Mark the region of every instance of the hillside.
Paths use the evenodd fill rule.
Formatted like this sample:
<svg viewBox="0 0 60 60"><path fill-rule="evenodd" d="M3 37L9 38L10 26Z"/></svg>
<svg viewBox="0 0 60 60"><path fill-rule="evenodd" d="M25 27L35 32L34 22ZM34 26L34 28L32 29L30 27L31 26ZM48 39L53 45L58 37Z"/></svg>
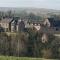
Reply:
<svg viewBox="0 0 60 60"><path fill-rule="evenodd" d="M40 15L43 14L43 15L50 14L60 14L60 10L47 9L43 8L16 8L4 7L0 7L0 11L6 11L11 10L16 12L17 13L24 11L28 13L32 13Z"/></svg>

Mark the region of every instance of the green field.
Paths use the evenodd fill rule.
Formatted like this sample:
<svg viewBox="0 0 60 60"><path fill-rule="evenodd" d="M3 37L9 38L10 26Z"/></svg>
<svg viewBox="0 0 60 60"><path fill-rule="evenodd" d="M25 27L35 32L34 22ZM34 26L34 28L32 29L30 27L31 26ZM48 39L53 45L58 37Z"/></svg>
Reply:
<svg viewBox="0 0 60 60"><path fill-rule="evenodd" d="M5 56L0 56L0 60L60 60L60 59L49 59L39 58L35 58L23 57L13 57L9 56L11 57Z"/></svg>

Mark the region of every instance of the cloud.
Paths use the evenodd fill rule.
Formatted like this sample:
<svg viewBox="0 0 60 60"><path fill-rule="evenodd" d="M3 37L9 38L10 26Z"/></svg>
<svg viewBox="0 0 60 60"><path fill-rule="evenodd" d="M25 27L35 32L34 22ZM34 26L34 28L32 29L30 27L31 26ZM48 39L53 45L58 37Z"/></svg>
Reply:
<svg viewBox="0 0 60 60"><path fill-rule="evenodd" d="M39 7L44 8L49 8L56 9L60 9L59 7L60 5L60 0L0 0L0 7L36 7L41 8Z"/></svg>

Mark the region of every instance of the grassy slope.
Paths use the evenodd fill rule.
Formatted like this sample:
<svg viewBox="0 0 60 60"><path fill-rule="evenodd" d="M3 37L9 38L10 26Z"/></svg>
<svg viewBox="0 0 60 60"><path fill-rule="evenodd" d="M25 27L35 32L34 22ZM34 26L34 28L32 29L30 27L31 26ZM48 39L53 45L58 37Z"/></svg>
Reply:
<svg viewBox="0 0 60 60"><path fill-rule="evenodd" d="M50 59L38 58L34 58L22 57L13 57L9 56L11 57L5 56L0 56L0 60L60 60L58 59Z"/></svg>

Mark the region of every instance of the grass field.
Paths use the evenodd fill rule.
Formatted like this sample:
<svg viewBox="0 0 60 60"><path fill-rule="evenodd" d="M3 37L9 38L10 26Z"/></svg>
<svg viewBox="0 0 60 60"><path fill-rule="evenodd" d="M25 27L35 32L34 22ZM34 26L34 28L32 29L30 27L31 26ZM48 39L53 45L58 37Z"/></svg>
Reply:
<svg viewBox="0 0 60 60"><path fill-rule="evenodd" d="M60 59L50 59L38 58L34 58L22 57L13 57L9 56L11 57L5 56L0 56L0 60L60 60Z"/></svg>

